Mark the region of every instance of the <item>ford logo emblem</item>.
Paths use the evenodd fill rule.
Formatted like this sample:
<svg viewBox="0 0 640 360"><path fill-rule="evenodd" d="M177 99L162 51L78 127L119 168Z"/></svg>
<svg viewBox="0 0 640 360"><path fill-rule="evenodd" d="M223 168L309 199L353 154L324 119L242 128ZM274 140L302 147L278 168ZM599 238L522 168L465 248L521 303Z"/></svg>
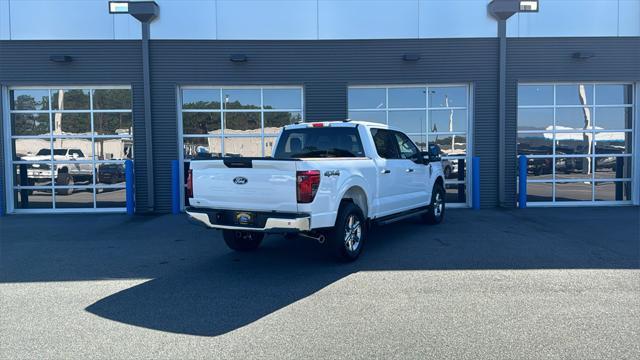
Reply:
<svg viewBox="0 0 640 360"><path fill-rule="evenodd" d="M233 178L233 181L235 184L242 185L246 184L248 181L248 179L244 177L240 176Z"/></svg>

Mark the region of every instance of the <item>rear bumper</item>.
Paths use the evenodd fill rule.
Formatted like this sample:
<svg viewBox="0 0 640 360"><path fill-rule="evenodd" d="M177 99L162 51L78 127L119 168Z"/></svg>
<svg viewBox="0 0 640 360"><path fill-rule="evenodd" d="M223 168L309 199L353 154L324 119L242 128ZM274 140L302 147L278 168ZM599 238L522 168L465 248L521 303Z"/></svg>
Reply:
<svg viewBox="0 0 640 360"><path fill-rule="evenodd" d="M253 212L255 219L254 224L248 225L238 224L235 220L235 216L238 211L232 210L223 210L187 207L186 212L190 218L210 228L230 230L237 230L267 232L280 233L309 231L311 228L311 217L307 214L297 213Z"/></svg>

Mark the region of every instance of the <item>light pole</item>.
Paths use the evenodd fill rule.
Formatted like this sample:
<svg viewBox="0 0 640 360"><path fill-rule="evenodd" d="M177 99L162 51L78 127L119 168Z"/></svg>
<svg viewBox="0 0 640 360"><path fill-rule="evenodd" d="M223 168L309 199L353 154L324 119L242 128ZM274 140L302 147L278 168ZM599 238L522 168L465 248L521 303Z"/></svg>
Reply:
<svg viewBox="0 0 640 360"><path fill-rule="evenodd" d="M150 84L149 48L150 26L150 22L154 20L159 14L159 7L155 1L109 1L109 13L114 14L129 14L141 22L142 28L142 49L143 71L144 111L145 137L146 152L145 150L148 194L148 211L153 212L155 207L154 204L154 179L153 162L152 139L151 105Z"/></svg>
<svg viewBox="0 0 640 360"><path fill-rule="evenodd" d="M505 154L505 148L506 134L505 127L506 107L505 108L506 99L506 20L516 13L521 12L538 12L538 0L492 0L488 5L488 11L498 22L499 54L499 116L498 120L499 130L499 152L498 167L499 171L498 188L499 186L498 198L500 206L505 206L504 198L505 172L506 161Z"/></svg>

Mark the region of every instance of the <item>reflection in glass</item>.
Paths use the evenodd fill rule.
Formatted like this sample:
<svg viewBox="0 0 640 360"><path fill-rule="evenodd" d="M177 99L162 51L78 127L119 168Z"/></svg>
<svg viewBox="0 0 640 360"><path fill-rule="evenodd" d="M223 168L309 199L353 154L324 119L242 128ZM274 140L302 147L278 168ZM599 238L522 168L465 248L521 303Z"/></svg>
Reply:
<svg viewBox="0 0 640 360"><path fill-rule="evenodd" d="M440 135L429 135L429 145L436 144L439 146L444 154L449 156L456 155L466 155L466 135L446 135L442 134Z"/></svg>
<svg viewBox="0 0 640 360"><path fill-rule="evenodd" d="M553 93L553 85L518 85L518 106L537 106L552 105L554 104Z"/></svg>
<svg viewBox="0 0 640 360"><path fill-rule="evenodd" d="M103 185L114 185L118 184L125 185L125 167L124 163L101 163L97 165L97 173L96 184Z"/></svg>
<svg viewBox="0 0 640 360"><path fill-rule="evenodd" d="M467 129L467 110L431 110L429 113L429 132L465 132Z"/></svg>
<svg viewBox="0 0 640 360"><path fill-rule="evenodd" d="M552 158L528 158L527 175L527 179L534 180L548 179L552 179L553 173L553 163Z"/></svg>
<svg viewBox="0 0 640 360"><path fill-rule="evenodd" d="M349 111L349 119L356 121L366 121L379 123L383 124L387 124L386 117L386 111Z"/></svg>
<svg viewBox="0 0 640 360"><path fill-rule="evenodd" d="M619 181L614 182L595 182L595 201L628 201L632 200L631 195L631 181Z"/></svg>
<svg viewBox="0 0 640 360"><path fill-rule="evenodd" d="M261 98L260 89L223 89L223 100L225 109L261 109Z"/></svg>
<svg viewBox="0 0 640 360"><path fill-rule="evenodd" d="M466 203L466 188L465 184L445 184L446 196L446 203Z"/></svg>
<svg viewBox="0 0 640 360"><path fill-rule="evenodd" d="M183 124L183 134L217 134L221 133L221 114L217 112L206 113L202 112L182 112Z"/></svg>
<svg viewBox="0 0 640 360"><path fill-rule="evenodd" d="M595 147L595 154L630 154L632 150L632 134L629 132L598 132L595 136L596 140Z"/></svg>
<svg viewBox="0 0 640 360"><path fill-rule="evenodd" d="M518 133L517 142L517 146L518 154L527 155L552 155L553 149L552 133Z"/></svg>
<svg viewBox="0 0 640 360"><path fill-rule="evenodd" d="M220 109L220 91L219 87L218 89L182 89L182 109Z"/></svg>
<svg viewBox="0 0 640 360"><path fill-rule="evenodd" d="M408 135L409 137L420 150L421 151L427 151L428 149L427 136L425 135Z"/></svg>
<svg viewBox="0 0 640 360"><path fill-rule="evenodd" d="M585 132L583 133L556 133L556 154L587 154L591 153L591 149L593 141L593 134L589 132Z"/></svg>
<svg viewBox="0 0 640 360"><path fill-rule="evenodd" d="M632 104L632 86L628 84L624 85L620 84L600 84L596 86L596 105L615 105Z"/></svg>
<svg viewBox="0 0 640 360"><path fill-rule="evenodd" d="M556 173L556 179L570 179L591 178L593 169L592 158L590 157L559 157L555 159Z"/></svg>
<svg viewBox="0 0 640 360"><path fill-rule="evenodd" d="M44 189L32 190L23 189L21 190L14 190L14 209L51 209L53 206L53 198L51 190Z"/></svg>
<svg viewBox="0 0 640 360"><path fill-rule="evenodd" d="M348 88L348 99L349 109L382 109L386 108L386 90L383 88Z"/></svg>
<svg viewBox="0 0 640 360"><path fill-rule="evenodd" d="M261 134L261 126L260 113L253 112L247 113L239 113L233 112L224 114L224 129L225 134Z"/></svg>
<svg viewBox="0 0 640 360"><path fill-rule="evenodd" d="M444 174L446 180L453 180L464 181L466 176L466 159L452 159L444 158L442 161L443 170Z"/></svg>
<svg viewBox="0 0 640 360"><path fill-rule="evenodd" d="M52 165L54 172L54 186L89 186L93 185L94 167L92 163L69 162L67 163L56 163ZM65 195L72 192L70 189L63 190L59 189L58 193Z"/></svg>
<svg viewBox="0 0 640 360"><path fill-rule="evenodd" d="M613 179L632 178L632 157L595 157L595 177L599 178Z"/></svg>
<svg viewBox="0 0 640 360"><path fill-rule="evenodd" d="M264 133L278 133L283 126L292 124L303 120L300 112L264 112Z"/></svg>
<svg viewBox="0 0 640 360"><path fill-rule="evenodd" d="M301 89L263 89L263 95L264 109L287 109L291 110L296 109L302 109L302 93Z"/></svg>
<svg viewBox="0 0 640 360"><path fill-rule="evenodd" d="M94 208L93 189L89 188L75 188L73 189L60 189L56 190L56 208ZM60 193L64 192L64 194Z"/></svg>
<svg viewBox="0 0 640 360"><path fill-rule="evenodd" d="M429 93L428 100L429 98L429 108L440 107L467 107L467 88L463 86L459 87L431 87L428 89Z"/></svg>
<svg viewBox="0 0 640 360"><path fill-rule="evenodd" d="M49 110L49 91L45 89L16 89L14 90L10 90L10 102L11 100L10 109L13 110Z"/></svg>
<svg viewBox="0 0 640 360"><path fill-rule="evenodd" d="M13 160L36 161L51 160L51 144L49 139L28 139L12 139L12 156Z"/></svg>
<svg viewBox="0 0 640 360"><path fill-rule="evenodd" d="M11 127L12 135L18 136L23 135L45 135L50 133L49 124L49 113L34 113L32 114L11 114Z"/></svg>
<svg viewBox="0 0 640 360"><path fill-rule="evenodd" d="M94 132L98 135L132 135L132 113L94 113Z"/></svg>
<svg viewBox="0 0 640 360"><path fill-rule="evenodd" d="M52 101L52 109L57 110L86 110L90 109L90 99L89 90L83 89L51 89Z"/></svg>
<svg viewBox="0 0 640 360"><path fill-rule="evenodd" d="M184 146L183 144L184 158L187 159L192 159L196 160L217 158L221 157L221 137L200 137L196 138L186 137L183 140Z"/></svg>
<svg viewBox="0 0 640 360"><path fill-rule="evenodd" d="M556 85L556 105L593 105L593 85L577 84L573 84L569 85Z"/></svg>
<svg viewBox="0 0 640 360"><path fill-rule="evenodd" d="M426 133L426 116L425 111L417 110L402 110L400 111L389 111L388 116L388 125L393 128L401 131L407 134L416 133Z"/></svg>
<svg viewBox="0 0 640 360"><path fill-rule="evenodd" d="M93 148L91 138L56 138L53 140L54 156L54 160L58 161L73 160L81 160L88 161L92 160L93 154Z"/></svg>
<svg viewBox="0 0 640 360"><path fill-rule="evenodd" d="M625 108L609 107L597 108L596 110L595 123L596 129L615 130L632 129L632 108L628 107Z"/></svg>
<svg viewBox="0 0 640 360"><path fill-rule="evenodd" d="M93 106L94 110L99 109L131 109L131 89L97 89L93 91Z"/></svg>
<svg viewBox="0 0 640 360"><path fill-rule="evenodd" d="M52 178L51 163L31 163L27 164L13 164L13 186L50 186Z"/></svg>
<svg viewBox="0 0 640 360"><path fill-rule="evenodd" d="M576 108L560 108L556 109L556 130L581 130L583 129L588 130L594 127L593 108L587 107L578 107Z"/></svg>
<svg viewBox="0 0 640 360"><path fill-rule="evenodd" d="M238 157L262 157L262 142L260 137L225 137L224 142L224 146L225 156Z"/></svg>
<svg viewBox="0 0 640 360"><path fill-rule="evenodd" d="M518 131L535 130L550 130L553 126L553 109L525 108L524 109L520 108L517 115Z"/></svg>
<svg viewBox="0 0 640 360"><path fill-rule="evenodd" d="M388 92L389 108L425 108L426 104L426 88L422 87L413 87L409 88L389 88Z"/></svg>
<svg viewBox="0 0 640 360"><path fill-rule="evenodd" d="M126 208L126 189L102 189L98 188L96 195L96 208Z"/></svg>
<svg viewBox="0 0 640 360"><path fill-rule="evenodd" d="M54 135L91 135L91 119L89 113L54 113L52 119Z"/></svg>
<svg viewBox="0 0 640 360"><path fill-rule="evenodd" d="M555 200L560 202L565 201L592 201L592 182L555 182Z"/></svg>
<svg viewBox="0 0 640 360"><path fill-rule="evenodd" d="M551 202L553 199L552 194L553 188L553 184L549 182L550 183L537 182L533 183L528 181L527 186L527 202Z"/></svg>
<svg viewBox="0 0 640 360"><path fill-rule="evenodd" d="M97 160L121 160L132 159L134 158L133 147L133 141L129 138L95 138L95 152Z"/></svg>

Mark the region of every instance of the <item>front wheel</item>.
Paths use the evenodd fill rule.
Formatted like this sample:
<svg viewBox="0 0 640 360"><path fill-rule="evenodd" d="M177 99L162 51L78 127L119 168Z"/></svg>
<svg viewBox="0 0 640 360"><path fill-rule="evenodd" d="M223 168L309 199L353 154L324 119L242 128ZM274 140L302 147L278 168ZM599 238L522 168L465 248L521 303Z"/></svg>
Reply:
<svg viewBox="0 0 640 360"><path fill-rule="evenodd" d="M360 208L356 205L350 202L345 202L339 209L334 228L328 232L328 244L336 257L340 261L353 261L358 258L362 250L363 244L367 235L365 218Z"/></svg>
<svg viewBox="0 0 640 360"><path fill-rule="evenodd" d="M423 219L426 223L431 224L438 224L442 222L444 218L445 212L445 197L446 193L444 188L441 183L435 183L432 193L431 200L428 211L423 215Z"/></svg>
<svg viewBox="0 0 640 360"><path fill-rule="evenodd" d="M223 236L224 240L228 247L235 251L246 252L256 250L260 245L264 237L264 233L247 231L223 230Z"/></svg>

